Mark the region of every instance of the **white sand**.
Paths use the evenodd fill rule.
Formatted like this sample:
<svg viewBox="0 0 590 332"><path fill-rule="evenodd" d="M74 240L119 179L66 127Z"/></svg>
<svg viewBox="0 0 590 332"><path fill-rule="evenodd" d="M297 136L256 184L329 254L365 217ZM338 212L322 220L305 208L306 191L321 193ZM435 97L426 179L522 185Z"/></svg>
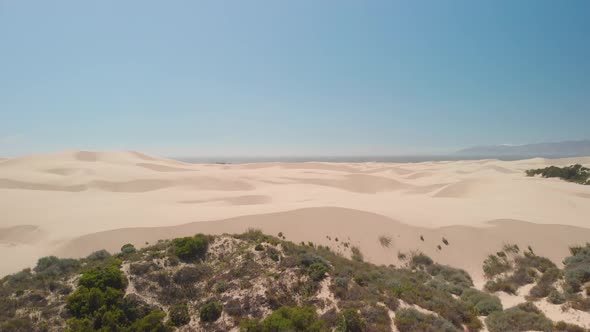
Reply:
<svg viewBox="0 0 590 332"><path fill-rule="evenodd" d="M0 245L0 276L33 265L40 256L54 254L77 257L105 247L113 252L129 241L138 245L160 239L202 232L213 233L240 232L250 227L258 227L272 234L282 231L290 241L309 241L330 246L343 252L342 240L359 246L367 259L376 263L397 264L397 251L421 250L440 262L464 268L481 284L481 262L486 255L496 251L505 243L515 243L523 247L531 245L537 253L548 257L559 263L568 253L568 245L585 243L590 237L590 187L557 180L524 177L524 169L576 163L590 164L590 158L549 160L537 159L507 162L492 160L395 164L387 163L272 163L229 165L196 165L152 157L134 152L96 152L75 151L56 154L31 156L0 161ZM377 240L381 234L392 238L391 248L383 248ZM442 245L442 236L449 240L450 246Z"/></svg>

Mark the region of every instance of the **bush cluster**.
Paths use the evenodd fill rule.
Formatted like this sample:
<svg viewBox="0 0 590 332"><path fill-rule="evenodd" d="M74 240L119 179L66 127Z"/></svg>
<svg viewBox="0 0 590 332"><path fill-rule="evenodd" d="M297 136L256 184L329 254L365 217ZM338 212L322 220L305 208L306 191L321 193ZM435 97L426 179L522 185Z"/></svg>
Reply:
<svg viewBox="0 0 590 332"><path fill-rule="evenodd" d="M54 256L47 256L39 259L35 268L33 269L38 275L43 276L51 277L63 275L68 273L76 269L80 266L80 261L73 259L61 259Z"/></svg>
<svg viewBox="0 0 590 332"><path fill-rule="evenodd" d="M218 302L214 301L211 301L206 303L200 308L199 312L200 320L203 322L213 322L217 320L221 315L223 309L222 305Z"/></svg>
<svg viewBox="0 0 590 332"><path fill-rule="evenodd" d="M204 258L208 248L209 240L205 235L201 234L197 234L196 236L190 237L177 238L172 241L174 253L181 259L187 261L192 261Z"/></svg>
<svg viewBox="0 0 590 332"><path fill-rule="evenodd" d="M307 306L305 307L291 307L285 306L276 310L261 321L257 320L244 320L241 324L241 332L264 332L287 331L310 332L314 332L325 331L325 322L318 317L315 308Z"/></svg>
<svg viewBox="0 0 590 332"><path fill-rule="evenodd" d="M396 313L394 322L399 331L410 332L460 332L460 330L448 321L442 318L429 314L424 314L414 309L410 308L408 309L399 309Z"/></svg>
<svg viewBox="0 0 590 332"><path fill-rule="evenodd" d="M466 289L461 296L461 300L466 303L472 306L476 312L478 316L487 316L493 312L498 311L502 311L503 308L500 299L496 296L492 295L479 291L475 289Z"/></svg>
<svg viewBox="0 0 590 332"><path fill-rule="evenodd" d="M177 327L185 325L189 323L191 319L189 313L188 307L186 303L181 303L183 304L177 304L171 307L169 312L170 320L170 321L173 326L177 326Z"/></svg>
<svg viewBox="0 0 590 332"><path fill-rule="evenodd" d="M490 314L486 319L486 324L490 332L521 331L553 331L553 323L533 304L528 302L505 310L506 311L497 311Z"/></svg>
<svg viewBox="0 0 590 332"><path fill-rule="evenodd" d="M67 299L66 308L73 317L67 321L68 330L74 332L83 331L169 331L163 322L165 315L162 311L149 309L138 301L124 297L123 291L126 286L126 280L118 265L112 264L102 267L94 268L84 273L79 280L79 287Z"/></svg>
<svg viewBox="0 0 590 332"><path fill-rule="evenodd" d="M590 280L590 243L588 243L582 247L576 247L570 248L571 255L564 260L564 273L565 281L569 291L575 293L581 291L582 285Z"/></svg>
<svg viewBox="0 0 590 332"><path fill-rule="evenodd" d="M579 164L572 165L563 167L550 166L545 168L537 169L530 169L525 172L527 176L534 176L539 174L543 177L548 178L556 177L566 181L589 185L590 183L590 169L583 166Z"/></svg>

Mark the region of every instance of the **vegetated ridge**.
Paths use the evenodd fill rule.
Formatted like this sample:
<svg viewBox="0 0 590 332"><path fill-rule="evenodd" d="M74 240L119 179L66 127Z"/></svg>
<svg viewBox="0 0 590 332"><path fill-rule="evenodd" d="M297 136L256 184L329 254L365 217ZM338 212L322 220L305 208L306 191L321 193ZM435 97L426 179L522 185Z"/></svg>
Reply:
<svg viewBox="0 0 590 332"><path fill-rule="evenodd" d="M333 331L481 331L485 325L490 332L539 330L544 331L586 331L581 327L569 323L550 321L533 302L548 296L551 302L563 305L565 309L590 311L589 287L584 287L590 279L590 246L573 247L561 270L548 259L534 255L532 247L523 253L518 247L508 245L484 261L483 269L488 280L484 291L475 289L471 277L465 271L436 263L429 257L419 252L397 254L405 263L404 267L380 266L365 262L359 249L351 245L350 259L312 243L293 244L281 233L276 237L265 235L254 229L243 234L214 236L198 235L163 241L139 250L128 244L113 256L102 249L82 259L61 259L53 256L41 258L35 267L3 278L0 282L0 331ZM515 293L523 284L534 284L527 302L511 308L503 308L499 298L490 292L501 291ZM386 238L381 238L382 246L390 245Z"/></svg>

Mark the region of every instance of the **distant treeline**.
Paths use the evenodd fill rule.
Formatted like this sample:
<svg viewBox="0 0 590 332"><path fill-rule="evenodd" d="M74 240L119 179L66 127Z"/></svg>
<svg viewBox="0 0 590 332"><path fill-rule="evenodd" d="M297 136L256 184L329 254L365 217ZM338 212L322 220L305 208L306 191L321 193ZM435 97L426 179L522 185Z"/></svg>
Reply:
<svg viewBox="0 0 590 332"><path fill-rule="evenodd" d="M526 170L526 175L529 176L541 175L542 177L549 178L556 177L562 179L566 181L573 182L581 184L590 185L590 169L579 164L572 165L563 167L550 166L545 168L536 169L532 169Z"/></svg>

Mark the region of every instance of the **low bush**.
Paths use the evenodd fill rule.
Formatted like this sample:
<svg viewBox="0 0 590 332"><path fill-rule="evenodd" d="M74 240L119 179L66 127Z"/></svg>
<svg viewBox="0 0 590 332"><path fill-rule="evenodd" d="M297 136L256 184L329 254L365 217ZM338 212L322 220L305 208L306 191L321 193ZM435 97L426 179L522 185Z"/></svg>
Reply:
<svg viewBox="0 0 590 332"><path fill-rule="evenodd" d="M110 287L114 289L122 290L127 286L127 281L125 277L122 273L117 265L107 265L109 266L95 268L86 272L80 277L79 281L79 285L89 288L97 288L103 290L103 291Z"/></svg>
<svg viewBox="0 0 590 332"><path fill-rule="evenodd" d="M574 250L570 249L572 256L567 257L564 261L564 275L567 288L571 292L579 292L583 284L590 281L590 244L588 243L582 247L576 247Z"/></svg>
<svg viewBox="0 0 590 332"><path fill-rule="evenodd" d="M553 332L584 332L588 331L585 328L572 324L561 321L555 324Z"/></svg>
<svg viewBox="0 0 590 332"><path fill-rule="evenodd" d="M491 313L497 311L502 311L503 308L500 299L496 296L491 295L474 289L466 289L461 296L461 300L474 308L478 316L487 316Z"/></svg>
<svg viewBox="0 0 590 332"><path fill-rule="evenodd" d="M192 237L177 238L172 241L174 253L181 259L187 261L191 261L204 258L208 248L209 239L205 235L201 234L198 234Z"/></svg>
<svg viewBox="0 0 590 332"><path fill-rule="evenodd" d="M501 311L497 311L490 314L486 319L486 324L490 332L521 331L528 331L532 330L537 331L547 331L549 332L553 330L553 324L542 312L531 303L526 303Z"/></svg>
<svg viewBox="0 0 590 332"><path fill-rule="evenodd" d="M426 267L433 264L433 260L431 258L424 254L420 252L420 253L413 254L411 258L409 263L411 267L415 268L418 267Z"/></svg>
<svg viewBox="0 0 590 332"><path fill-rule="evenodd" d="M185 325L189 323L191 319L189 313L188 306L184 303L182 304L177 304L171 307L169 313L170 320L172 324L172 325L177 327Z"/></svg>
<svg viewBox="0 0 590 332"><path fill-rule="evenodd" d="M586 185L590 184L590 169L583 166L579 164L565 166L564 167L550 166L545 168L535 169L530 169L525 171L527 176L541 175L542 177L549 178L556 177L566 181L573 182Z"/></svg>
<svg viewBox="0 0 590 332"><path fill-rule="evenodd" d="M518 287L513 283L504 280L492 281L492 280L485 283L484 288L485 290L492 293L501 291L509 294L516 295Z"/></svg>
<svg viewBox="0 0 590 332"><path fill-rule="evenodd" d="M471 330L478 330L482 325L472 308L468 305L456 299L449 293L443 290L430 287L421 280L416 278L407 277L393 282L392 287L392 291L394 296L410 304L415 304L438 314L450 322L457 327L465 325Z"/></svg>
<svg viewBox="0 0 590 332"><path fill-rule="evenodd" d="M506 257L499 257L495 255L490 255L483 261L483 270L486 278L491 278L498 275L506 272L510 270L512 266Z"/></svg>
<svg viewBox="0 0 590 332"><path fill-rule="evenodd" d="M427 272L434 277L439 278L445 281L451 285L452 293L456 295L461 295L463 289L468 288L473 286L473 282L469 274L465 271L461 269L455 268L449 266L433 263L435 264L429 264L426 268L426 272Z"/></svg>
<svg viewBox="0 0 590 332"><path fill-rule="evenodd" d="M414 309L410 308L411 309L399 309L396 313L394 323L399 331L408 332L460 332L460 330L446 320L434 315L424 314Z"/></svg>
<svg viewBox="0 0 590 332"><path fill-rule="evenodd" d="M136 249L132 244L128 243L121 247L121 252L124 254L130 254L136 252Z"/></svg>
<svg viewBox="0 0 590 332"><path fill-rule="evenodd" d="M360 250L357 246L353 246L352 248L351 246L351 259L354 261L360 262L364 261L364 257L361 251Z"/></svg>
<svg viewBox="0 0 590 332"><path fill-rule="evenodd" d="M223 309L222 305L218 302L214 301L210 301L205 304L200 308L199 313L200 320L203 322L213 322L217 320L221 315Z"/></svg>
<svg viewBox="0 0 590 332"><path fill-rule="evenodd" d="M562 304L566 302L566 298L563 293L560 292L556 289L552 289L548 295L547 298L548 302L552 303L553 304Z"/></svg>
<svg viewBox="0 0 590 332"><path fill-rule="evenodd" d="M111 254L107 251L103 249L94 252L87 256L86 259L92 261L96 261L103 260L107 258L111 257Z"/></svg>
<svg viewBox="0 0 590 332"><path fill-rule="evenodd" d="M326 331L326 323L319 318L315 310L313 307L282 307L268 315L263 321L253 320L246 320L242 321L240 330L243 332L264 332L287 331L310 332Z"/></svg>
<svg viewBox="0 0 590 332"><path fill-rule="evenodd" d="M362 308L360 312L362 318L361 323L364 322L365 329L360 329L357 331L388 331L391 327L391 319L389 316L387 308L383 306L379 305L370 305ZM351 326L351 324L347 324L347 326ZM362 328L362 324L358 326Z"/></svg>
<svg viewBox="0 0 590 332"><path fill-rule="evenodd" d="M339 317L337 325L336 331L341 332L360 332L365 331L365 322L357 311L353 309L347 309L343 310Z"/></svg>
<svg viewBox="0 0 590 332"><path fill-rule="evenodd" d="M35 268L33 269L38 275L51 277L64 275L78 268L79 268L80 264L78 260L72 259L61 259L54 256L47 256L39 259Z"/></svg>
<svg viewBox="0 0 590 332"><path fill-rule="evenodd" d="M312 254L304 254L300 260L300 264L305 268L307 273L313 281L320 281L324 279L327 272L329 272L331 268L329 264L325 259L320 256Z"/></svg>

